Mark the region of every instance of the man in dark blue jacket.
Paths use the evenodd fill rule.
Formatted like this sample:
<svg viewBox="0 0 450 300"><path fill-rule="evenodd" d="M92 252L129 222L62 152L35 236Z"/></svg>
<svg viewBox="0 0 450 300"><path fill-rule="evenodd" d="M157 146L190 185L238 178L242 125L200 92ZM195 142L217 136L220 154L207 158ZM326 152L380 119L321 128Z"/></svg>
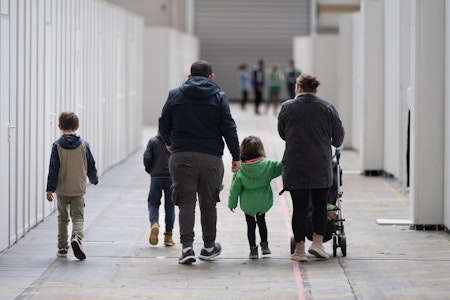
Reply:
<svg viewBox="0 0 450 300"><path fill-rule="evenodd" d="M196 261L193 248L196 202L198 193L198 198L201 215L202 234L204 246L200 252L199 259L210 260L222 253L220 243L215 242L217 217L216 203L220 201L219 194L222 189L222 182L224 174L224 167L222 159L225 141L232 156L232 172L239 171L240 164L239 142L235 123L231 115L229 104L225 93L212 81L213 75L211 65L203 60L192 63L189 79L179 88L170 91L159 120L159 128L160 134L168 149L172 154L169 160L169 167L173 182L173 203L179 207L179 216L180 238L183 248L179 263L184 264L191 264Z"/></svg>

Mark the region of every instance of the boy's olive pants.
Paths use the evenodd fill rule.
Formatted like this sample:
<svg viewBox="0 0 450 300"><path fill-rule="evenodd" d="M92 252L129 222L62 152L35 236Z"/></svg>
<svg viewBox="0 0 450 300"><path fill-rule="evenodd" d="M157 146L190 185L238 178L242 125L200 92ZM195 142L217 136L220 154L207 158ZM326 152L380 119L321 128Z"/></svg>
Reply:
<svg viewBox="0 0 450 300"><path fill-rule="evenodd" d="M58 248L69 248L68 224L70 219L72 220L72 236L76 235L83 239L84 213L84 196L63 196L57 194L58 223Z"/></svg>

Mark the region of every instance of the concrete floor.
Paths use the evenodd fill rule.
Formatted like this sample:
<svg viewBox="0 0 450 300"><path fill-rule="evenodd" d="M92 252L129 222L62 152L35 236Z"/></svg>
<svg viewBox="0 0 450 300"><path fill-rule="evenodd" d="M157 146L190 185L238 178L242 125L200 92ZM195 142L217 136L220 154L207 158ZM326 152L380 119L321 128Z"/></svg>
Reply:
<svg viewBox="0 0 450 300"><path fill-rule="evenodd" d="M176 220L174 239L177 243L174 247L152 246L148 243L149 230L147 207L149 179L142 166L142 156L147 139L156 133L156 127L143 129L143 146L125 161L105 173L97 186L89 186L86 198L84 247L87 255L86 261L77 261L70 249L68 258L56 258L56 213L34 228L9 249L0 254L0 299L126 299L131 298L154 299L395 299L450 299L450 235L443 231L415 231L404 225L377 225L377 219L409 220L408 198L398 189L395 181L382 177L368 177L361 175L357 152L342 151L341 164L344 171L342 207L347 243L347 256L343 257L339 248L336 256L322 262L313 258L305 263L290 262L289 238L291 234L290 223L291 206L289 193L278 196L282 178L273 179L274 205L267 215L271 255L257 260L248 260L249 248L247 243L245 217L239 209L233 215L226 206L231 178L231 157L225 148L224 158L225 168L224 188L218 208L218 241L222 243L223 252L216 260L209 262L199 260L191 266L179 265L177 261L181 251ZM276 130L277 121L272 112L261 116L253 115L253 106L243 111L236 105L232 105L232 113L237 123L240 139L250 134L260 136L263 140L268 158L281 160L284 145ZM195 250L198 255L201 248L201 231L197 221ZM332 255L332 245L330 241L325 247ZM165 215L161 206L160 219Z"/></svg>

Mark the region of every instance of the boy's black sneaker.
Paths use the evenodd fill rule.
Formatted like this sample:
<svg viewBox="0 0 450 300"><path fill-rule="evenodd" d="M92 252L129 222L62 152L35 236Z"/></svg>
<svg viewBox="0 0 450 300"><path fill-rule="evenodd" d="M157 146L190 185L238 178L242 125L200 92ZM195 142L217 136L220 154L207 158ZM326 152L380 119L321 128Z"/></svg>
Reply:
<svg viewBox="0 0 450 300"><path fill-rule="evenodd" d="M258 246L253 246L255 247L250 247L250 251L249 258L252 259L258 259Z"/></svg>
<svg viewBox="0 0 450 300"><path fill-rule="evenodd" d="M190 249L185 252L182 252L182 254L178 261L180 265L181 264L187 264L189 265L195 262L196 261L195 254L193 249Z"/></svg>
<svg viewBox="0 0 450 300"><path fill-rule="evenodd" d="M80 260L82 260L86 259L86 256L83 250L81 238L80 238L77 236L73 236L71 240L71 244L74 254L74 256Z"/></svg>
<svg viewBox="0 0 450 300"><path fill-rule="evenodd" d="M213 250L209 252L204 248L203 247L200 253L199 258L203 260L211 260L215 257L221 254L221 244L216 242L214 245Z"/></svg>
<svg viewBox="0 0 450 300"><path fill-rule="evenodd" d="M261 248L261 252L264 256L265 255L271 254L271 252L268 246L268 242L262 242L260 244Z"/></svg>

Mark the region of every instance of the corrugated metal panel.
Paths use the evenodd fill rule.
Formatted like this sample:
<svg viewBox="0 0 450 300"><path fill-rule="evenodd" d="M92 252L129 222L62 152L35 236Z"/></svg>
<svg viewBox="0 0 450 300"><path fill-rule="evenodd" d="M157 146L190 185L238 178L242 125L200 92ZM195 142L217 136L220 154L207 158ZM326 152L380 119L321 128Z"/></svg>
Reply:
<svg viewBox="0 0 450 300"><path fill-rule="evenodd" d="M252 66L262 57L265 61L268 68L274 61L280 64L283 70L287 65L288 61L292 56L293 37L309 34L309 0L226 0L217 1L205 0L196 0L196 34L200 41L200 58L206 60L212 64L215 75L215 80L228 95L229 99L240 99L240 94L237 89L236 78L237 66L244 62ZM281 97L286 97L285 90Z"/></svg>

